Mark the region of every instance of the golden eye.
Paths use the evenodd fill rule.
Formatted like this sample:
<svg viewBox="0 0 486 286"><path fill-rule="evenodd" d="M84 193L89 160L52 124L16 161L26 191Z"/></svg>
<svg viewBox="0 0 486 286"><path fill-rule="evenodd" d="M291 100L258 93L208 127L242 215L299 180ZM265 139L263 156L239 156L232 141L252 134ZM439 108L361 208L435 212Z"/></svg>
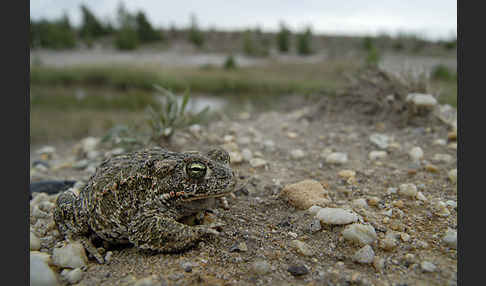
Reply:
<svg viewBox="0 0 486 286"><path fill-rule="evenodd" d="M202 178L206 175L207 169L206 165L202 163L198 162L192 162L186 166L186 171L189 176L189 177L198 179Z"/></svg>

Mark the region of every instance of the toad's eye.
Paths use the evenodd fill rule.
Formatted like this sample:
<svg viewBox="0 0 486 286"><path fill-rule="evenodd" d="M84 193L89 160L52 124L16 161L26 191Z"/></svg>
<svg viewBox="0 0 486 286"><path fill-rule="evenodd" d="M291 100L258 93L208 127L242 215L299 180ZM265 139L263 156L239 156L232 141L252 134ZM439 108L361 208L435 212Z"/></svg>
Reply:
<svg viewBox="0 0 486 286"><path fill-rule="evenodd" d="M193 163L189 163L186 167L186 171L189 176L189 177L197 179L203 178L206 175L207 169L206 165L202 163L198 162L191 162Z"/></svg>

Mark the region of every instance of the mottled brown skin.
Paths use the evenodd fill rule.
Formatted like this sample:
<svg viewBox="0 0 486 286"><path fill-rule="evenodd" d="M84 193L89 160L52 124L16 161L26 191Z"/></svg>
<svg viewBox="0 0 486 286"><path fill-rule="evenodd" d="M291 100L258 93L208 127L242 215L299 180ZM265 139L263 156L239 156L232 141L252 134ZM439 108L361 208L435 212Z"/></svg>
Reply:
<svg viewBox="0 0 486 286"><path fill-rule="evenodd" d="M81 241L85 247L99 262L103 264L103 258L92 244L89 238L93 234L110 243L132 243L139 248L165 252L175 252L187 249L208 235L219 233L208 225L189 226L177 221L181 218L198 213L214 206L215 198L223 196L234 189L236 182L235 176L229 165L229 155L225 150L213 149L204 155L197 152L176 153L160 148L153 148L113 157L103 162L78 196L73 191L67 191L59 195L54 214L54 219L61 233L69 239Z"/></svg>

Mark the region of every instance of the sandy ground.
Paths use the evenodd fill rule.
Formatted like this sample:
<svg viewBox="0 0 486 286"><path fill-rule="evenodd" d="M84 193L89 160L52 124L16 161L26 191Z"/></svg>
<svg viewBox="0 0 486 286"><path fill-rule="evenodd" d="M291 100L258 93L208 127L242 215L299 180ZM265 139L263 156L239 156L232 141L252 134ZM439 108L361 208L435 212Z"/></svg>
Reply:
<svg viewBox="0 0 486 286"><path fill-rule="evenodd" d="M449 178L449 172L456 168L457 157L453 139L449 140L450 127L430 116L416 124L401 124L394 113L365 112L360 104L340 98L321 100L296 96L275 103L275 110L261 113L243 113L203 126L199 133L183 132L177 134L170 148L177 151L200 149L218 145L239 154L248 149L254 158L261 158L265 162L264 166L256 167L244 160L239 163L233 162L232 166L248 184L228 198L230 210L216 209L214 217L225 224L220 236L201 242L197 247L180 254L162 254L142 252L131 246L107 248L113 255L108 264L99 265L91 258L78 285L457 285L457 250L444 243L443 238L447 229L457 229L457 187ZM373 263L358 263L352 258L361 246L343 238L344 225L322 225L320 230L311 231L310 226L314 218L308 211L298 209L280 196L285 186L306 179L316 180L328 191L330 201L327 207L351 209L376 230L377 240L371 244L375 257ZM68 163L61 167L33 171L32 180L51 179L69 179L88 180L91 170L75 170ZM386 157L373 161L368 158L370 151L379 149L368 140L372 133L380 133L390 137ZM74 142L65 142L57 146L51 166L59 166L71 160L77 160L73 152ZM404 196L392 191L405 183L415 184L426 200ZM347 153L348 161L341 164L331 164L325 160L330 152ZM303 256L291 244L296 239L306 243L312 252ZM41 251L52 253L54 242L63 241L59 236L43 242ZM407 153L415 146L423 149L423 158L414 162ZM295 276L288 271L289 267L303 265L308 269L303 275ZM388 233L396 234L395 247L383 247ZM39 225L31 210L31 230L39 235ZM346 179L338 174L344 169L356 172L352 179ZM429 273L422 266L424 262L431 262L436 268ZM32 161L41 157L35 152L41 146L32 146ZM437 160L436 154L448 154L451 160ZM268 266L265 271L255 270L262 260ZM297 148L303 151L303 157L292 155ZM97 150L105 152L112 149L98 145ZM365 199L366 204L356 205L356 199ZM151 279L149 284L141 283Z"/></svg>

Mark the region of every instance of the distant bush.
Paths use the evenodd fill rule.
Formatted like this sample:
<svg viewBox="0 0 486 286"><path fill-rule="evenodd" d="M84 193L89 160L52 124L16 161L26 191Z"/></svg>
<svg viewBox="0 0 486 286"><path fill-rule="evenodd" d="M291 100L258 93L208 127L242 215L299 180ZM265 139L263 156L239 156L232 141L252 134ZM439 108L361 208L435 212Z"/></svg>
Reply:
<svg viewBox="0 0 486 286"><path fill-rule="evenodd" d="M277 35L277 43L278 49L279 51L284 53L289 52L290 42L290 38L291 34L290 30L286 27L284 23L281 23L280 26L280 30Z"/></svg>
<svg viewBox="0 0 486 286"><path fill-rule="evenodd" d="M202 32L200 31L197 23L197 19L195 15L191 15L191 25L189 33L189 41L195 45L196 47L200 48L203 46L204 42L204 36Z"/></svg>
<svg viewBox="0 0 486 286"><path fill-rule="evenodd" d="M263 34L259 29L255 29L255 31L250 30L246 30L243 35L243 51L246 55L253 56L268 56L269 52L269 43L263 38Z"/></svg>
<svg viewBox="0 0 486 286"><path fill-rule="evenodd" d="M444 65L440 64L436 66L435 66L432 71L431 74L431 78L435 80L442 80L444 81L457 80L457 73L455 74L450 71L449 68Z"/></svg>
<svg viewBox="0 0 486 286"><path fill-rule="evenodd" d="M233 56L234 55L228 55L223 65L223 68L227 70L237 69L236 68L236 62Z"/></svg>
<svg viewBox="0 0 486 286"><path fill-rule="evenodd" d="M297 35L297 50L299 55L308 55L312 53L311 47L312 35L310 28L308 28L302 33Z"/></svg>
<svg viewBox="0 0 486 286"><path fill-rule="evenodd" d="M71 26L69 19L65 14L61 19L52 21L43 20L30 22L30 37L31 35L30 44L31 47L39 47L51 49L70 49L75 47L76 43L76 35L75 31Z"/></svg>
<svg viewBox="0 0 486 286"><path fill-rule="evenodd" d="M448 41L444 41L442 44L445 49L448 50L452 50L456 48L457 46L457 39L455 39Z"/></svg>
<svg viewBox="0 0 486 286"><path fill-rule="evenodd" d="M92 40L108 34L113 31L112 27L109 24L105 27L89 9L86 5L81 5L80 7L82 15L82 23L79 31L81 38L88 41L92 41Z"/></svg>
<svg viewBox="0 0 486 286"><path fill-rule="evenodd" d="M372 66L374 67L378 66L381 56L378 50L375 46L372 46L368 51L366 57L366 63L368 66Z"/></svg>
<svg viewBox="0 0 486 286"><path fill-rule="evenodd" d="M142 11L139 11L135 17L136 25L136 29L140 42L145 43L150 42L159 41L163 39L161 32L159 32L155 30L147 19L145 15Z"/></svg>
<svg viewBox="0 0 486 286"><path fill-rule="evenodd" d="M392 49L396 51L400 51L404 50L405 47L402 41L403 40L395 40L392 45Z"/></svg>
<svg viewBox="0 0 486 286"><path fill-rule="evenodd" d="M139 36L137 32L136 18L128 12L125 8L121 2L118 8L118 17L119 29L116 34L115 39L115 45L118 49L123 50L133 50L137 48L139 44Z"/></svg>
<svg viewBox="0 0 486 286"><path fill-rule="evenodd" d="M363 40L363 47L365 51L369 51L373 49L374 45L373 40L372 38L367 36Z"/></svg>

